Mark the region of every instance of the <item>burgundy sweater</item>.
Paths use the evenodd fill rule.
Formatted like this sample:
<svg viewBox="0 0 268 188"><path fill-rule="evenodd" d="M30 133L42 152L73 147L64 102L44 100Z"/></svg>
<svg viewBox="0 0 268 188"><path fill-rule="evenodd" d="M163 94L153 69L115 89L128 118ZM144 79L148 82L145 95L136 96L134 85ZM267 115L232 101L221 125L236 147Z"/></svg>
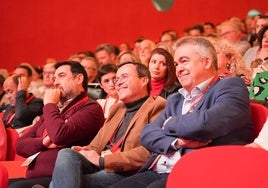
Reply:
<svg viewBox="0 0 268 188"><path fill-rule="evenodd" d="M104 116L100 105L95 101L88 98L86 93L81 93L60 113L56 105L54 104L46 104L43 109L43 115L40 119L30 130L25 132L18 140L16 150L18 154L24 157L28 157L38 152L41 152L37 157L29 166L26 174L26 178L48 177L52 176L56 158L59 150L65 147L70 147L74 145L87 145L93 139L104 122ZM41 143L45 133L49 136L53 143L61 147L54 149L47 148Z"/></svg>

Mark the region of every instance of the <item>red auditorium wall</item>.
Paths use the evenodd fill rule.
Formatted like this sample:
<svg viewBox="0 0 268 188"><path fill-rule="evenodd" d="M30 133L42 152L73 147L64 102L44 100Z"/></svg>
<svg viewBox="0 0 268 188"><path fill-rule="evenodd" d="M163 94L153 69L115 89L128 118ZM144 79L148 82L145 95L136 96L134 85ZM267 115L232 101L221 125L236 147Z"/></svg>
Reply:
<svg viewBox="0 0 268 188"><path fill-rule="evenodd" d="M94 50L98 44L107 42L118 46L122 42L126 42L132 45L134 40L140 36L144 36L157 42L162 31L168 29L176 29L178 33L182 33L183 29L196 23L201 23L206 21L210 21L217 24L233 16L241 18L245 18L247 13L250 9L257 9L262 12L268 11L268 5L266 0L176 0L172 8L166 12L158 12L154 7L151 0L104 0L100 1L84 0L28 0L24 1L20 0L0 0L0 26L1 30L0 45L1 68L7 68L10 72L17 65L22 62L28 62L34 65L43 65L47 57L53 57L59 60L67 59L70 55L83 50Z"/></svg>

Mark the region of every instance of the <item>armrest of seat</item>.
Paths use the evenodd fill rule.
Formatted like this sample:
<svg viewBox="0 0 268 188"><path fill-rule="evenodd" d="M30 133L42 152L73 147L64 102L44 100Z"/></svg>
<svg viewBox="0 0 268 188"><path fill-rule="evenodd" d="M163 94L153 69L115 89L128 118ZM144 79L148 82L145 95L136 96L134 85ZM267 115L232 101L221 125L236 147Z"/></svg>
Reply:
<svg viewBox="0 0 268 188"><path fill-rule="evenodd" d="M3 188L7 188L8 186L8 173L7 169L4 165L0 164L0 187Z"/></svg>
<svg viewBox="0 0 268 188"><path fill-rule="evenodd" d="M21 166L21 164L25 161L21 160L17 160L19 161L0 161L0 167L1 165L3 166L7 169L8 173L8 177L9 179L12 178L25 178L26 176L26 174L27 166Z"/></svg>

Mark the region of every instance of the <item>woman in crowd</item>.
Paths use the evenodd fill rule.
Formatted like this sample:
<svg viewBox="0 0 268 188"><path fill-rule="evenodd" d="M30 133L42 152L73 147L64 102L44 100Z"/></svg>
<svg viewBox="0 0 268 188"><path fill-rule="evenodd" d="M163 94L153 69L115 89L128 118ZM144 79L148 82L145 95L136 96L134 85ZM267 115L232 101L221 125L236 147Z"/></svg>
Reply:
<svg viewBox="0 0 268 188"><path fill-rule="evenodd" d="M159 95L165 98L166 98L171 94L178 91L179 88L181 87L177 80L176 76L175 71L174 61L172 56L169 52L162 48L156 48L152 51L152 55L151 57L148 65L151 76L151 90L150 94L151 96L155 96Z"/></svg>
<svg viewBox="0 0 268 188"><path fill-rule="evenodd" d="M219 76L224 77L222 78L229 76L237 76L242 78L248 87L251 83L251 69L247 68L244 61L242 56L233 46L233 45L224 39L218 38L207 38L211 41L215 48L217 53L218 63L218 69L217 71Z"/></svg>
<svg viewBox="0 0 268 188"><path fill-rule="evenodd" d="M257 36L258 42L258 47L253 47L251 48L245 53L244 58L245 61L247 66L253 68L254 68L261 64L263 61L268 60L268 25L264 26L263 27L263 28L259 31Z"/></svg>
<svg viewBox="0 0 268 188"><path fill-rule="evenodd" d="M131 62L136 62L141 63L141 61L139 57L134 53L131 51L124 51L120 53L117 58L117 63L119 64L130 61Z"/></svg>

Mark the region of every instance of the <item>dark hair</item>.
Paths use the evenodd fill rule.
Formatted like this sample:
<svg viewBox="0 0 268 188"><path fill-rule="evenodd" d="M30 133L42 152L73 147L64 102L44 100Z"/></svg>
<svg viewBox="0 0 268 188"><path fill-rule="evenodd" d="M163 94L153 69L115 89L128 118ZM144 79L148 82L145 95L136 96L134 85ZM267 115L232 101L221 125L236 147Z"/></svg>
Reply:
<svg viewBox="0 0 268 188"><path fill-rule="evenodd" d="M147 85L147 90L149 94L151 90L151 76L149 70L147 66L141 63L133 62L125 62L123 63L122 63L118 65L118 69L123 66L128 64L132 64L132 65L136 66L136 68L139 78L146 77L148 77L149 81Z"/></svg>
<svg viewBox="0 0 268 188"><path fill-rule="evenodd" d="M191 27L190 26L190 30L199 30L202 35L204 32L204 28L202 24L196 24L194 25Z"/></svg>
<svg viewBox="0 0 268 188"><path fill-rule="evenodd" d="M87 50L85 51L81 51L77 53L78 57L80 55L85 55L87 57L91 57L95 58L95 56L94 52Z"/></svg>
<svg viewBox="0 0 268 188"><path fill-rule="evenodd" d="M172 41L176 41L178 39L178 35L176 31L171 29L163 31L160 38L164 35L167 34L170 36Z"/></svg>
<svg viewBox="0 0 268 188"><path fill-rule="evenodd" d="M202 25L208 25L212 27L212 28L216 28L215 27L214 23L210 22L206 22Z"/></svg>
<svg viewBox="0 0 268 188"><path fill-rule="evenodd" d="M105 75L112 72L112 73L116 73L117 71L117 67L113 64L105 64L102 66L101 67L98 74L98 79L101 83L101 78Z"/></svg>
<svg viewBox="0 0 268 188"><path fill-rule="evenodd" d="M114 46L110 44L102 44L98 46L97 45L95 52L96 53L103 50L107 52L109 54L116 54L116 50Z"/></svg>
<svg viewBox="0 0 268 188"><path fill-rule="evenodd" d="M82 85L85 91L87 91L88 79L87 74L84 68L80 63L73 61L62 61L64 62L60 62L55 65L55 67L56 69L60 67L61 66L66 65L70 66L70 69L74 77L75 76L79 74L82 74L84 78L83 81Z"/></svg>
<svg viewBox="0 0 268 188"><path fill-rule="evenodd" d="M28 77L31 77L33 73L32 72L31 68L25 65L20 65L16 67L16 69L19 68L25 69L27 72Z"/></svg>
<svg viewBox="0 0 268 188"><path fill-rule="evenodd" d="M165 57L167 69L165 77L166 80L164 88L168 89L175 83L177 78L176 77L176 71L174 63L174 60L172 56L169 52L162 48L156 48L152 51L152 55L151 57L155 54L159 54L164 56Z"/></svg>
<svg viewBox="0 0 268 188"><path fill-rule="evenodd" d="M267 25L263 26L263 27L259 32L257 35L259 46L261 49L262 47L262 40L266 31L268 30L268 25Z"/></svg>

